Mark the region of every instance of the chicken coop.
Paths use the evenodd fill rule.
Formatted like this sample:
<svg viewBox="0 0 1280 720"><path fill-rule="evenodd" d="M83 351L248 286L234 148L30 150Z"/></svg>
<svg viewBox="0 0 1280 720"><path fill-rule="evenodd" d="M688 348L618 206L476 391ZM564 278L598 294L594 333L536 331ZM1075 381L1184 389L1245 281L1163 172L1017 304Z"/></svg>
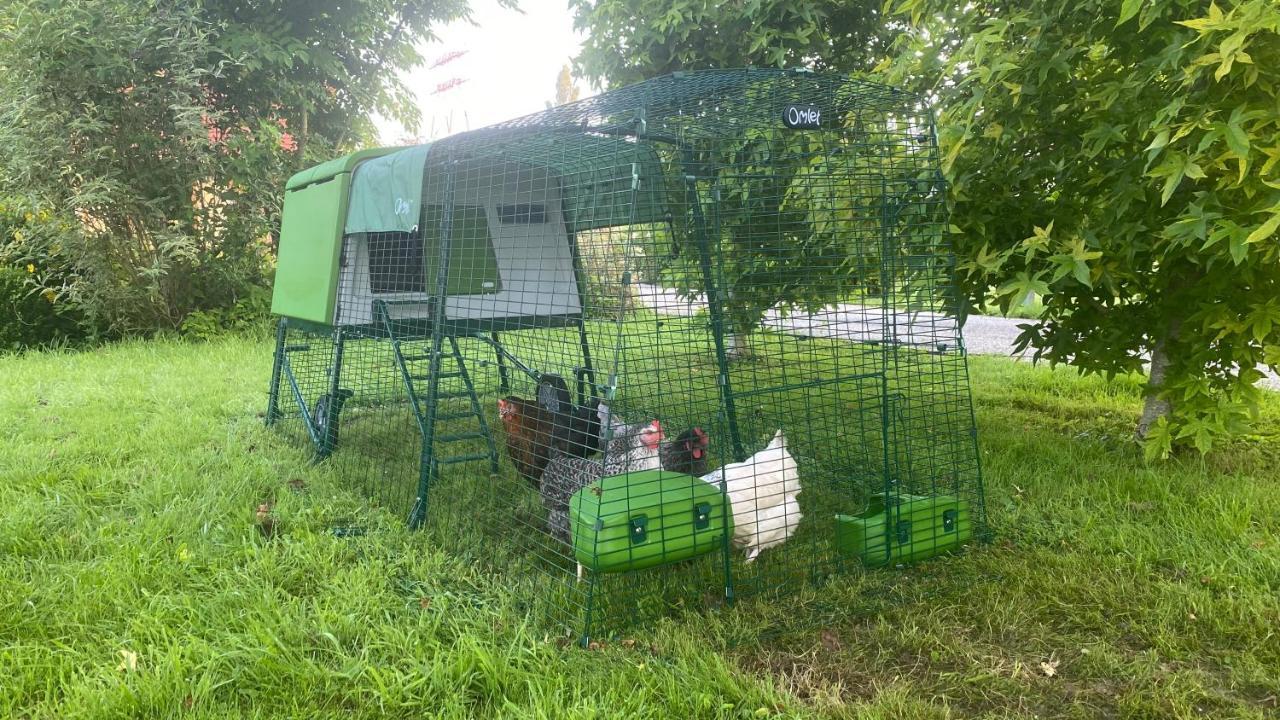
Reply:
<svg viewBox="0 0 1280 720"><path fill-rule="evenodd" d="M357 152L298 173L286 185L273 311L280 316L266 419L309 450L317 466L457 554L503 575L521 601L580 642L625 631L637 622L815 587L838 574L889 568L951 552L988 532L934 123L924 102L897 89L839 75L797 71L748 69L677 73L424 145Z"/></svg>

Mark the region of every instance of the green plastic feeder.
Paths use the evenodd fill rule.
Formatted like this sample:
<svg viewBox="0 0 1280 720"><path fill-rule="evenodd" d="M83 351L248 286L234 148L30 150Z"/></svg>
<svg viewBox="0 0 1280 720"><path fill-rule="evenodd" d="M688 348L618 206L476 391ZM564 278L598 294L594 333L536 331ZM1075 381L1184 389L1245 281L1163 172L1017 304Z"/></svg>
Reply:
<svg viewBox="0 0 1280 720"><path fill-rule="evenodd" d="M905 494L874 495L866 511L856 516L836 514L835 546L843 556L859 558L866 567L879 567L894 563L910 563L952 550L971 538L973 532L968 503L951 495L923 496Z"/></svg>
<svg viewBox="0 0 1280 720"><path fill-rule="evenodd" d="M726 512L726 500L718 487L690 475L659 470L649 470L606 477L577 492L570 500L573 551L577 562L596 572L611 573L645 568L685 560L721 549L726 535L732 528L731 514Z"/></svg>

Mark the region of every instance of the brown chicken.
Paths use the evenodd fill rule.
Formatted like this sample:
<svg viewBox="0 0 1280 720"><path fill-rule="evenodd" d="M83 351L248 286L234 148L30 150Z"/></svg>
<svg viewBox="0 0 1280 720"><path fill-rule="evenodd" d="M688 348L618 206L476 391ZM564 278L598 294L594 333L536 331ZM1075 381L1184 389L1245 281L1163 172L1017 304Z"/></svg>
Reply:
<svg viewBox="0 0 1280 720"><path fill-rule="evenodd" d="M548 462L552 444L555 422L551 412L540 407L537 403L514 396L498 399L499 417L505 429L507 453L518 474L532 485L535 490L541 487L541 477Z"/></svg>

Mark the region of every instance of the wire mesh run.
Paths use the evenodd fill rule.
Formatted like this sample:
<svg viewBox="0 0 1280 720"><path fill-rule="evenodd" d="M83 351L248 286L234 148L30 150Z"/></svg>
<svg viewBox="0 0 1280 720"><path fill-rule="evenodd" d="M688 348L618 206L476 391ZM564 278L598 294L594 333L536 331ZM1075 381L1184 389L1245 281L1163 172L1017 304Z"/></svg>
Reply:
<svg viewBox="0 0 1280 720"><path fill-rule="evenodd" d="M744 70L676 74L370 161L414 166L406 181L361 182L361 164L342 202L349 203L326 321L281 318L268 418L289 427L358 490L446 545L499 567L547 619L582 641L669 613L787 592L839 572L896 565L949 551L987 533L980 471L948 240L933 118L915 98L890 88L842 77L790 71ZM303 188L287 196L282 251L314 241L289 229L289 205ZM351 219L378 202L395 209L384 223Z"/></svg>

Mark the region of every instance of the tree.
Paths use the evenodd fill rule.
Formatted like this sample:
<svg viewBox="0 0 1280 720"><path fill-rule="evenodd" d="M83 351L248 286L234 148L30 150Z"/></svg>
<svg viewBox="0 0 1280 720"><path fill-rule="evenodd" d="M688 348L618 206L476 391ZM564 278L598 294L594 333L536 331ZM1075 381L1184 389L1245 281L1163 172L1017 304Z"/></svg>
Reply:
<svg viewBox="0 0 1280 720"><path fill-rule="evenodd" d="M557 75L556 84L556 92L553 106L563 105L575 101L579 99L580 91L574 83L568 65L564 65Z"/></svg>
<svg viewBox="0 0 1280 720"><path fill-rule="evenodd" d="M298 168L372 134L370 115L374 110L412 124L416 118L395 71L421 61L415 48L435 23L465 17L465 0L270 2L219 0L191 3L150 0L17 0L0 5L0 26L7 40L0 47L0 187L1 204L46 221L0 240L0 263L38 266L56 300L81 306L95 326L116 333L179 325L193 309L229 307L268 282L284 182Z"/></svg>
<svg viewBox="0 0 1280 720"><path fill-rule="evenodd" d="M699 0L570 0L575 13L575 27L588 33L575 63L580 74L598 84L605 82L616 87L681 70L751 66L768 67L809 67L849 72L869 70L884 54L896 30L886 25L876 4L838 0L728 0L716 3Z"/></svg>
<svg viewBox="0 0 1280 720"><path fill-rule="evenodd" d="M1004 309L1031 292L1043 294L1045 305L1039 321L1025 326L1018 343L1041 359L1107 375L1140 370L1145 357L1150 361L1147 401L1136 431L1151 455L1163 455L1182 442L1207 451L1216 436L1244 429L1256 407L1260 362L1280 367L1280 148L1280 14L1271 0L1244 0L1228 10L1193 0L985 4L956 11L950 3L908 0L896 8L914 29L900 40L890 69L899 80L928 87L938 101L945 170L951 182L959 272L971 304L980 303L991 289Z"/></svg>
<svg viewBox="0 0 1280 720"><path fill-rule="evenodd" d="M684 67L765 61L858 72L874 62L890 81L925 94L938 113L961 286L971 310L993 299L1006 309L1033 291L1045 299L1041 318L1025 326L1019 341L1040 359L1109 375L1140 370L1149 356L1148 400L1137 429L1151 455L1164 455L1180 443L1207 450L1217 436L1244 430L1257 404L1257 363L1280 366L1280 178L1280 121L1276 109L1280 67L1279 16L1271 0L1243 0L1227 10L1192 0L1148 0L955 4L934 0L891 0L883 17L869 11L857 17L878 27L839 28L825 3L678 3L665 15L649 0L579 0L578 23L593 35L578 60L586 74L623 82ZM656 18L642 28L627 16ZM617 34L614 58L605 31ZM841 47L838 38L863 39Z"/></svg>
<svg viewBox="0 0 1280 720"><path fill-rule="evenodd" d="M572 0L577 28L588 33L575 64L579 73L599 84L624 85L679 70L750 66L800 66L848 72L867 72L882 58L895 31L885 26L875 5L834 0L733 0L719 4L692 0ZM804 184L791 182L800 173L810 171L801 162L789 167L778 158L806 156L803 135L761 132L737 145L723 147L715 158L699 156L694 161L741 166L741 180L726 180L721 190L720 217L727 247L723 262L731 330L727 342L731 357L749 351L748 337L773 304L812 309L837 300L855 279L846 274L788 276L800 268L813 268L840 255L831 248L841 242L835 234L819 231L809 219L823 212L825 199L810 196ZM689 295L704 291L695 248L677 251L677 259L665 269L665 279ZM773 225L767 228L759 219L767 217ZM750 172L756 165L766 172Z"/></svg>
<svg viewBox="0 0 1280 720"><path fill-rule="evenodd" d="M4 256L12 264L34 266L57 302L81 306L95 326L125 331L181 321L175 314L197 295L210 290L200 273L205 259L225 247L239 259L245 255L222 240L211 225L196 220L202 180L214 174L218 158L209 137L202 79L219 71L203 62L213 54L208 30L191 11L179 6L142 14L135 2L11 2L0 13L0 24L8 39L0 48L0 145L0 191L6 205L42 222L29 222L5 239ZM220 268L233 274L244 270L229 258Z"/></svg>

